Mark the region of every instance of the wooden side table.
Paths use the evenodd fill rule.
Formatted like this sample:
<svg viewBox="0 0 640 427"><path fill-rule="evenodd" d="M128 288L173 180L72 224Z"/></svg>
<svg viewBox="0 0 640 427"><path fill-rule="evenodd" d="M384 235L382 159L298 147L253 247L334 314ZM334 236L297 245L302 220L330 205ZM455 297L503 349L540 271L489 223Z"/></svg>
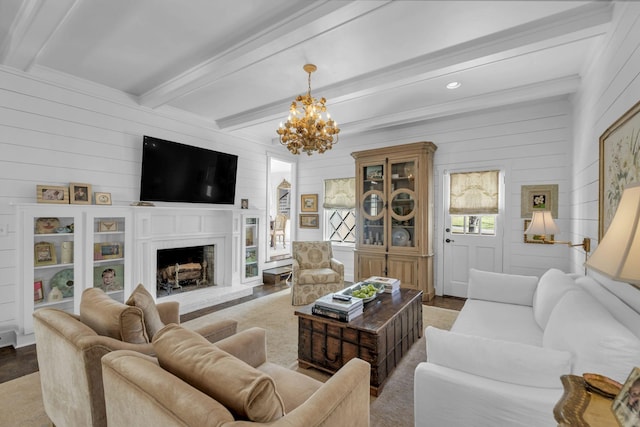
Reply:
<svg viewBox="0 0 640 427"><path fill-rule="evenodd" d="M614 399L607 398L599 394L587 391L585 382L583 377L574 375L562 375L561 379L564 389L564 394L554 408L554 417L560 427L619 427L611 408Z"/></svg>

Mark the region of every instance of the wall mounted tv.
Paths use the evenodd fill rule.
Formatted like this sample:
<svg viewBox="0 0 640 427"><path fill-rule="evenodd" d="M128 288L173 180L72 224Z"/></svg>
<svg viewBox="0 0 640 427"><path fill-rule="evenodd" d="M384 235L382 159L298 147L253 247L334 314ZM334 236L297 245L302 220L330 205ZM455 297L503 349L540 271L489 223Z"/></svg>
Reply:
<svg viewBox="0 0 640 427"><path fill-rule="evenodd" d="M233 204L235 196L237 164L238 156L173 142L144 135L143 146L140 201L180 202L222 204Z"/></svg>

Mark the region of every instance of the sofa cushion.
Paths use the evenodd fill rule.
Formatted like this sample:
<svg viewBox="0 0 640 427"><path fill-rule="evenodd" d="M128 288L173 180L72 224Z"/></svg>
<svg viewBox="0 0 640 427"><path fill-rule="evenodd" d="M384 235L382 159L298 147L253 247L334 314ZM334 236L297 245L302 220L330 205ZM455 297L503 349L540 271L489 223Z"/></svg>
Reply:
<svg viewBox="0 0 640 427"><path fill-rule="evenodd" d="M489 301L468 299L464 305L451 329L454 332L487 338L511 341L533 345L542 346L543 332L534 319L532 307L514 304L506 304Z"/></svg>
<svg viewBox="0 0 640 427"><path fill-rule="evenodd" d="M126 302L126 305L138 307L143 311L146 330L149 339L152 340L155 333L165 326L161 319L153 297L146 289L143 284L139 284L130 296Z"/></svg>
<svg viewBox="0 0 640 427"><path fill-rule="evenodd" d="M280 418L285 414L284 404L275 387L275 383L271 377L208 342L205 338L194 332L174 324L169 324L155 334L153 342L160 366L213 398L235 413L237 417L257 422L270 422Z"/></svg>
<svg viewBox="0 0 640 427"><path fill-rule="evenodd" d="M338 283L341 281L341 277L339 273L335 271L330 268L322 268L318 269L314 269L300 270L297 284L304 285L322 284L329 283Z"/></svg>
<svg viewBox="0 0 640 427"><path fill-rule="evenodd" d="M538 277L530 276L516 275L483 271L471 268L469 272L469 277L467 297L471 299L476 299L506 303L531 306L538 281Z"/></svg>
<svg viewBox="0 0 640 427"><path fill-rule="evenodd" d="M567 291L572 290L579 289L574 280L563 272L557 269L549 269L540 277L536 291L533 300L533 306L535 319L541 329L545 329L551 313L556 304Z"/></svg>
<svg viewBox="0 0 640 427"><path fill-rule="evenodd" d="M535 387L554 388L561 388L560 376L571 372L571 366L572 356L569 352L550 349L530 345L507 341L491 339L442 330L429 326L425 331L427 347L427 361L442 366L499 381Z"/></svg>
<svg viewBox="0 0 640 427"><path fill-rule="evenodd" d="M80 320L85 324L93 329L97 334L110 337L119 340L130 343L141 344L150 342L145 327L143 311L138 307L132 307L114 300L110 297L100 288L89 288L82 293L80 307Z"/></svg>
<svg viewBox="0 0 640 427"><path fill-rule="evenodd" d="M579 290L565 293L552 312L544 332L543 343L545 347L560 350L565 350L574 354L574 360L573 374L580 375L587 373L598 373L609 377L623 384L629 373L640 361L640 340L609 313L604 306L597 301L588 293Z"/></svg>

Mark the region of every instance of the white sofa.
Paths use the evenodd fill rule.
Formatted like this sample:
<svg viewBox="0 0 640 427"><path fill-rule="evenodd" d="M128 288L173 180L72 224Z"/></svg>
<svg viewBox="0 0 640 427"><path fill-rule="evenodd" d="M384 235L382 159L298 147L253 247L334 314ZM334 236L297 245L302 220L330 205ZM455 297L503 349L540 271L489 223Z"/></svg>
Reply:
<svg viewBox="0 0 640 427"><path fill-rule="evenodd" d="M556 426L552 410L563 393L560 376L566 374L600 373L623 383L634 366L640 366L640 314L590 277L566 274L556 269L548 270L541 278L485 272L471 269L469 278L468 299L450 331L426 327L427 361L418 364L414 376L414 404L415 426L453 426Z"/></svg>

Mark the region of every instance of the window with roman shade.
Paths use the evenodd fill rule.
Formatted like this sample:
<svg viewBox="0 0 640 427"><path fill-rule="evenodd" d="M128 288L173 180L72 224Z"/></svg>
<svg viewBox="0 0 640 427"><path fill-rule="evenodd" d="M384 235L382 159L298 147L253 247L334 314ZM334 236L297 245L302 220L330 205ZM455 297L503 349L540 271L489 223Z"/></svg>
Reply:
<svg viewBox="0 0 640 427"><path fill-rule="evenodd" d="M479 171L459 173L452 173L450 176L450 194L449 213L452 215L497 215L499 212L499 170L491 170L489 171Z"/></svg>
<svg viewBox="0 0 640 427"><path fill-rule="evenodd" d="M346 243L352 244L355 243L355 228L356 224L355 209L356 196L355 183L355 178L338 178L334 179L326 179L324 182L325 187L323 205L326 220L325 235L326 239L333 242Z"/></svg>

